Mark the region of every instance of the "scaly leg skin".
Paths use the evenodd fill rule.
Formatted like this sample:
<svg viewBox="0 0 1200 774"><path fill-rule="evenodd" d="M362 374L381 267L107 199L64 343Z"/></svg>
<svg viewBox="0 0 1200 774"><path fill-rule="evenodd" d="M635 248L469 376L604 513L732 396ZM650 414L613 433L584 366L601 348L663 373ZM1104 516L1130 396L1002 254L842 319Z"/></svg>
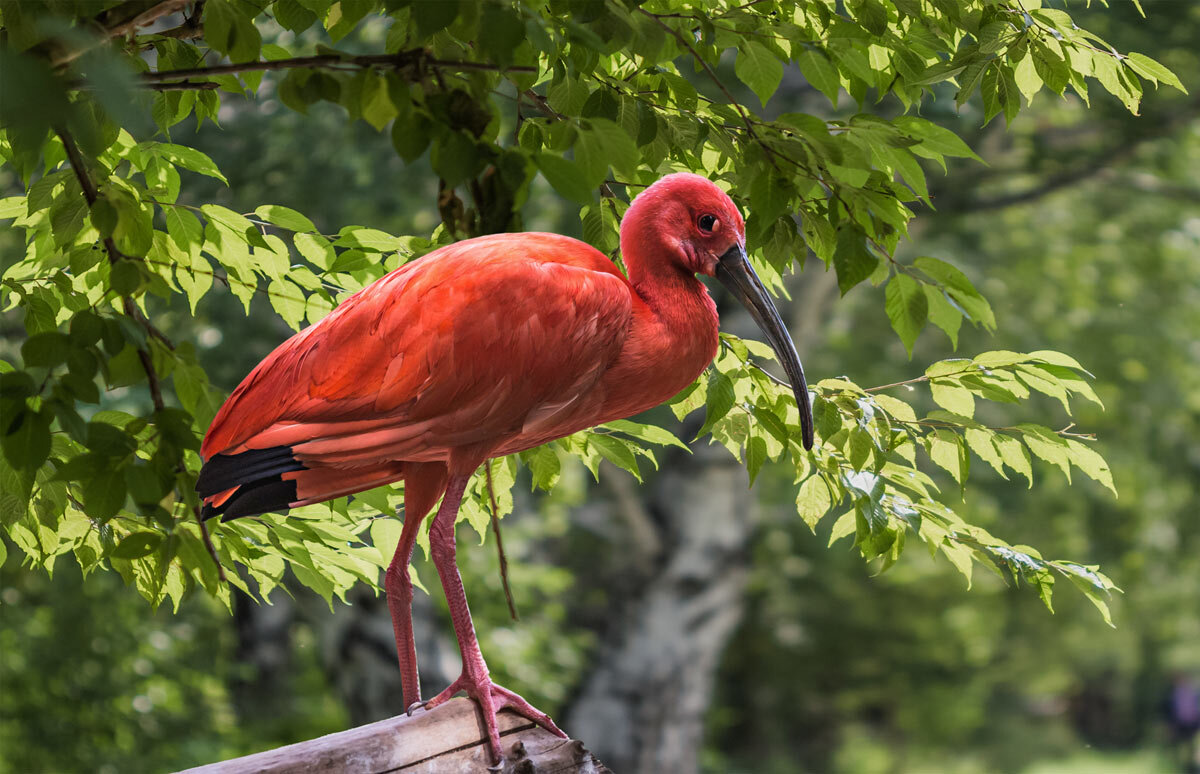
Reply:
<svg viewBox="0 0 1200 774"><path fill-rule="evenodd" d="M392 560L385 574L385 587L389 609L392 619L402 681L404 706L410 714L414 707L421 704L418 668L412 625L413 587L409 573L409 567L420 525L446 487L447 471L445 464L411 463L406 466L403 529Z"/></svg>
<svg viewBox="0 0 1200 774"><path fill-rule="evenodd" d="M409 567L414 545L424 514L414 514L406 513L403 530L393 558L385 574L385 587L388 605L392 619L401 675L404 706L410 708L421 701L416 651L412 627L412 611L413 589L409 573Z"/></svg>
<svg viewBox="0 0 1200 774"><path fill-rule="evenodd" d="M508 707L563 739L568 738L547 715L534 708L519 695L492 682L477 640L460 575L457 569L454 529L458 508L469 476L455 476L450 479L448 488L430 530L430 542L432 557L445 592L462 657L463 667L460 677L424 706L429 710L443 703L460 690L477 702L487 731L490 751L497 767L503 762L496 716L497 710Z"/></svg>

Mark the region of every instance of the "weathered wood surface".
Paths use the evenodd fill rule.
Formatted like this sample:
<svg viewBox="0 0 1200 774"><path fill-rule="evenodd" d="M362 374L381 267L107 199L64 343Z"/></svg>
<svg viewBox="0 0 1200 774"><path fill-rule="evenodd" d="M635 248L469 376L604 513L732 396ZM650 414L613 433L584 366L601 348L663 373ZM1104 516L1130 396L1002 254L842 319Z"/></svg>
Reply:
<svg viewBox="0 0 1200 774"><path fill-rule="evenodd" d="M484 729L472 700L457 697L431 711L418 710L410 717L403 715L269 751L185 770L179 774L361 774L451 774L485 772L491 763L485 742ZM503 774L611 774L587 749L581 742L559 738L506 709L497 715L505 758Z"/></svg>

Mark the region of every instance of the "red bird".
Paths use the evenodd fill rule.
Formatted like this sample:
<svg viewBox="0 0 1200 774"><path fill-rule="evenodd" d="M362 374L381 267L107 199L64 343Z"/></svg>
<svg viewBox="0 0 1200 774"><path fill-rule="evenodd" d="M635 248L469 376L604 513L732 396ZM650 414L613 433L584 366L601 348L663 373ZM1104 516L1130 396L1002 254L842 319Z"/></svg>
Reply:
<svg viewBox="0 0 1200 774"><path fill-rule="evenodd" d="M715 276L746 306L771 343L790 379L799 405L804 448L812 448L812 421L806 382L792 340L746 257L743 220L730 198L708 179L692 174L670 174L645 190L631 204L620 230L627 279L603 253L575 239L547 233L498 234L452 244L402 266L348 299L327 317L283 343L250 373L216 415L201 448L204 463L197 484L206 517L221 515L226 520L315 503L404 480L404 528L384 581L397 644L406 707L421 702L411 620L412 588L407 569L421 520L443 498L430 529L431 554L445 591L462 656L461 676L425 706L431 709L462 690L479 704L495 761L501 758L495 711L506 706L562 736L552 720L515 693L492 683L478 644L455 560L455 518L469 477L487 459L520 451L660 404L690 384L710 364L718 349L717 308L696 274Z"/></svg>

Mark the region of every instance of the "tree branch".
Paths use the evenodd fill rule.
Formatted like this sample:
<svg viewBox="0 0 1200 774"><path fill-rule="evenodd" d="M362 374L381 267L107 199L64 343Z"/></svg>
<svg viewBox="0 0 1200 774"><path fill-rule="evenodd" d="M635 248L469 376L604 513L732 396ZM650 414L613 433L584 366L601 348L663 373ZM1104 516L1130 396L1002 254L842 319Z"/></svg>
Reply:
<svg viewBox="0 0 1200 774"><path fill-rule="evenodd" d="M536 72L536 68L525 66L502 67L484 62L437 59L429 57L422 48L390 54L351 55L347 54L327 54L276 60L246 62L176 70L144 73L139 76L143 86L147 85L196 77L207 77L220 74L232 74L255 71L271 71L301 68L319 68L340 69L346 67L366 68L378 66L396 69L426 66L489 71Z"/></svg>
<svg viewBox="0 0 1200 774"><path fill-rule="evenodd" d="M741 118L751 138L765 150L767 158L774 169L779 170L774 158L776 152L760 138L754 128L753 123L745 110L721 81L715 72L681 33L666 23L657 15L638 7L639 12L651 19L677 40L692 56L697 63L701 65L711 81L718 87Z"/></svg>
<svg viewBox="0 0 1200 774"><path fill-rule="evenodd" d="M493 481L491 470L491 460L485 460L484 465L485 474L491 509L491 522L496 539L499 559L502 584L512 620L518 621L519 617L508 581L507 560L502 541L497 504L494 492Z"/></svg>
<svg viewBox="0 0 1200 774"><path fill-rule="evenodd" d="M220 84L210 81L191 82L187 81L178 81L176 82L169 82L145 84L145 88L160 92L171 91L204 90L215 90L219 88Z"/></svg>
<svg viewBox="0 0 1200 774"><path fill-rule="evenodd" d="M162 17L180 11L194 0L162 0L146 8L144 2L130 2L106 11L105 16L123 19L106 27L101 35L83 47L67 51L51 60L52 67L58 68L68 64L88 52L112 39L134 31L141 27L151 24Z"/></svg>
<svg viewBox="0 0 1200 774"><path fill-rule="evenodd" d="M89 208L98 200L98 190L88 174L84 160L73 138L65 127L56 127L55 132L62 143L70 165L81 187ZM139 359L147 376L150 394L155 410L160 411L165 407L159 377L154 367L151 355L147 348L140 346L137 350ZM147 330L150 335L158 337L170 348L169 340L142 316L131 296L122 296L122 304L124 313ZM114 265L124 257L111 237L106 237L103 241L110 263Z"/></svg>
<svg viewBox="0 0 1200 774"><path fill-rule="evenodd" d="M200 511L199 507L193 507L192 511L199 528L200 533L204 544L216 567L219 580L223 583L227 583L227 578L219 557Z"/></svg>

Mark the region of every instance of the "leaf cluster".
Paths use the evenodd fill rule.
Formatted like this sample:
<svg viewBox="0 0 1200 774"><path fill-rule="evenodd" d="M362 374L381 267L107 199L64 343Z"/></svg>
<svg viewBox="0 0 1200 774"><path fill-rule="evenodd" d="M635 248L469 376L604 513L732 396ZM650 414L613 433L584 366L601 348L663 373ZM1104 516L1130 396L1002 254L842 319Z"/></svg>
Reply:
<svg viewBox="0 0 1200 774"><path fill-rule="evenodd" d="M933 257L902 265L893 256L919 201L932 206L925 170L976 154L954 133L912 113L949 83L962 107L979 92L985 122L1002 112L1009 121L1041 87L1083 95L1096 82L1135 110L1144 80L1182 88L1170 72L1146 56L1119 54L1058 11L1012 0L877 0L690 4L678 2L405 2L401 0L206 0L191 17L176 3L62 1L44 6L0 1L0 160L22 180L23 192L0 199L0 215L24 236L25 255L4 270L0 304L23 310L26 335L18 359L1 364L0 522L29 563L46 567L70 552L85 570L111 566L155 604L198 586L228 601L226 581L265 596L288 571L330 600L360 582L375 584L397 530L398 488L391 487L274 517L221 525L211 537L198 522L194 487L200 437L221 401L187 341L175 343L155 325L156 312L181 299L193 314L214 288L228 290L247 310L261 296L293 330L317 321L348 295L414 257L457 238L513 228L537 179L578 205L585 239L615 257L627 195L675 169L702 172L728 189L747 214L747 242L768 286L783 290L782 276L812 253L835 271L843 294L865 281L884 284L887 314L908 351L928 321L956 340L963 317L990 330L997 326L990 305L961 271ZM1112 583L1083 565L1048 561L965 524L936 500L935 480L918 468L917 447L964 485L972 452L1004 475L1006 468L1032 480L1031 453L1069 472L1070 464L1111 486L1103 460L1079 438L1034 425L991 428L972 418L975 399L1017 403L1037 391L1067 402L1070 395L1094 398L1077 363L1057 353L994 353L932 365L923 377L940 408L920 418L908 402L840 380L820 382L815 392L821 445L810 457L796 445L797 412L786 390L752 359L770 357L761 345L728 336L713 370L671 402L678 417L704 405L706 433L746 462L752 481L768 460L795 466L799 514L810 523L843 506L834 531L889 567L912 531L967 572L973 559L1034 584L1047 600L1054 575L1070 577L1100 604ZM427 156L440 184L441 225L428 238L351 224L323 235L302 212L267 203L243 214L215 204L192 205L181 195L191 174L227 179L207 155L170 139L181 121L219 122L223 101L269 97L300 114L325 101L383 133L406 162ZM670 431L625 420L564 439L494 465L498 516L508 511L522 467L534 486L549 490L572 459L596 473L602 459L642 476L639 459L657 464L653 447L684 445ZM731 56L734 75L766 105L792 67L831 103L828 116L790 112L765 121L737 100L721 72ZM482 535L492 507L484 486L473 483L462 514ZM147 32L137 20L154 11L174 14L179 26ZM866 111L885 97L905 110L890 119ZM859 113L833 112L847 95ZM112 405L131 387L141 399Z"/></svg>

